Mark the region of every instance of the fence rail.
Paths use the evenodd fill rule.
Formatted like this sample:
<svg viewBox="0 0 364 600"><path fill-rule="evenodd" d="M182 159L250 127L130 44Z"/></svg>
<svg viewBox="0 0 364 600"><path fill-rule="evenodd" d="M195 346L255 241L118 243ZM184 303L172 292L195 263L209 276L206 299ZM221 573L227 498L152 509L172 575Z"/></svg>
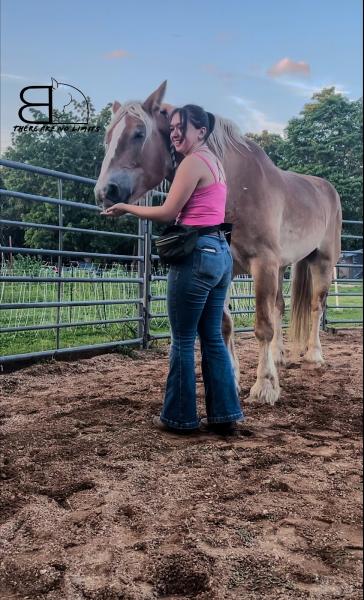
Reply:
<svg viewBox="0 0 364 600"><path fill-rule="evenodd" d="M0 320L5 311L11 311L11 322L0 321L0 345L5 336L38 332L55 332L54 343L48 350L4 353L0 358L0 364L32 358L51 357L90 350L105 350L127 345L148 346L151 341L169 338L165 308L166 293L160 293L161 288L165 292L166 274L153 271L153 263L159 259L152 251L153 240L158 236L153 234L151 221L139 220L137 234L64 226L64 206L100 213L100 209L93 204L80 203L63 197L63 181L75 182L94 187L96 181L92 179L12 161L0 160L0 166L57 179L58 197L53 197L1 189L0 196L20 200L27 203L45 203L56 206L58 211L58 224L31 222L0 218L0 228L13 227L31 229L44 229L57 235L58 249L13 247L11 243L0 246L1 263L0 282ZM130 239L137 243L137 252L132 255L101 252L71 251L64 248L64 235L71 232L75 234ZM129 332L131 336L101 342L62 347L61 332L74 328L78 330L87 327L105 326L105 333L109 325L135 326ZM255 311L253 281L251 277L235 278L230 299L233 305L232 314L237 319L244 315L249 320L242 325L237 322L235 332L254 331L250 320ZM65 265L65 260L77 259L83 258L123 265L131 263L136 266L137 272L130 276L124 272L109 275L92 268L83 275L79 271L73 276L74 270ZM56 273L20 274L14 273L8 265L16 255L53 258L57 260ZM335 298L337 311L363 307L340 304L339 298L362 296L356 291L343 293L338 284L362 285L362 279L339 277L336 269L333 281L334 289L328 295ZM53 295L51 300L42 300L16 296L21 286L36 284L49 286ZM19 315L42 309L51 322L23 323ZM326 312L322 327L362 324L362 319L338 318L328 318ZM346 269L362 270L362 264L349 264L345 261L353 254L345 250L336 268L342 271ZM75 283L83 287L84 282L89 290L94 289L95 298L80 299L74 297ZM149 204L154 196L164 197L166 193L162 186L145 196L144 203ZM93 307L100 311L96 317L85 311L83 320L75 317L77 308L89 309ZM137 312L133 314L107 314L108 309L119 310L133 307ZM134 290L131 297L120 297L120 286L131 286ZM360 240L362 236L344 232L343 239ZM286 278L284 298L290 298L290 280ZM359 221L348 220L343 222L346 227L362 225ZM154 322L163 322L165 331L157 331ZM109 286L111 297L106 299L105 286ZM97 296L101 285L102 297ZM242 284L244 293L238 293ZM67 310L68 320L64 319Z"/></svg>

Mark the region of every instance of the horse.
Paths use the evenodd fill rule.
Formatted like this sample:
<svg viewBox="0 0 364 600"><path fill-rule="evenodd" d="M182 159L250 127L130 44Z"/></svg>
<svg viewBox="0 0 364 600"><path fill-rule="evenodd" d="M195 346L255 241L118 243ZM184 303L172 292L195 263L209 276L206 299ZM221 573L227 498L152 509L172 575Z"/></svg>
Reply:
<svg viewBox="0 0 364 600"><path fill-rule="evenodd" d="M282 319L284 312L283 281L286 268L293 264L291 304L291 336L296 345L304 349L303 359L313 369L324 363L319 333L321 320L332 279L333 268L340 254L342 214L339 195L333 186L322 178L282 170L275 165L259 145L244 136L232 121L216 116L215 127L207 142L209 147L222 161L226 175L228 192L225 221L233 224L231 246L234 262L233 275L248 273L252 275L255 286L256 307L254 328L259 347L257 377L247 400L274 405L280 396L278 367L285 364L282 330ZM106 207L118 202L137 203L139 199L166 179L172 182L176 165L183 158L174 153L169 140L169 115L173 107L163 102L167 84L166 80L143 102L130 101L122 104L116 100L112 106L112 118L105 135L105 155L95 189L96 201ZM223 315L222 331L237 375L238 365L233 339L233 323L227 303Z"/></svg>

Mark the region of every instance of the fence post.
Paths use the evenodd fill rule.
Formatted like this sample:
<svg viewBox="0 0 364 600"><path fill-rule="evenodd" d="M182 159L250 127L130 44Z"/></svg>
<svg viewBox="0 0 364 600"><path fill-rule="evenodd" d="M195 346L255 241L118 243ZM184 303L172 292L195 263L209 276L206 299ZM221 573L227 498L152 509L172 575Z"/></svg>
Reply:
<svg viewBox="0 0 364 600"><path fill-rule="evenodd" d="M63 229L61 229L63 226L63 205L60 204L58 207L58 224L60 228L58 232L58 250L61 251L63 250ZM57 272L58 278L62 278L62 272L63 262L62 255L58 255L57 265L58 273ZM58 197L61 201L63 198L63 184L62 179L57 179L58 187ZM61 303L62 297L62 282L58 280L57 287L57 301ZM56 350L60 349L60 329L58 326L56 329ZM61 307L57 307L56 312L56 324L59 325L61 321Z"/></svg>
<svg viewBox="0 0 364 600"><path fill-rule="evenodd" d="M138 337L142 337L142 348L147 349L149 345L150 300L150 286L151 264L151 222L145 219L139 219L138 230L138 234L143 237L138 240L138 255L143 257L143 261L138 261L138 277L143 279L143 282L139 284L139 297L142 298L142 302L139 306L139 316L142 320L138 322ZM141 203L145 206L149 206L151 197L148 192L146 196Z"/></svg>
<svg viewBox="0 0 364 600"><path fill-rule="evenodd" d="M138 234L139 236L137 244L137 256L144 256L144 222L142 219L138 219ZM144 280L138 284L138 298L144 298L144 290L145 286L144 273L144 257L143 261L137 260L137 268L138 278ZM144 338L144 308L143 303L138 303L138 317L143 320L138 320L138 338ZM140 343L142 349L144 346L143 342ZM142 204L142 201L139 202Z"/></svg>
<svg viewBox="0 0 364 600"><path fill-rule="evenodd" d="M151 260L151 247L152 225L151 221L147 220L144 220L144 258L143 262L144 268L144 272L143 276L144 282L143 307L143 348L146 349L149 347L150 335L150 316L151 294L151 269L152 265ZM145 205L148 206L151 204L152 194L148 193L145 200Z"/></svg>

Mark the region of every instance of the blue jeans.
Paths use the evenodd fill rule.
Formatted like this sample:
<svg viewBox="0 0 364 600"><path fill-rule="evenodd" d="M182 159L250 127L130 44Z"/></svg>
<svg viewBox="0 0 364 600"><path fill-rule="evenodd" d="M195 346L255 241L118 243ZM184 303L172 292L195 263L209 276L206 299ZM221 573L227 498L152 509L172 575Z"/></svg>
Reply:
<svg viewBox="0 0 364 600"><path fill-rule="evenodd" d="M243 415L236 386L231 358L222 336L222 322L224 302L232 278L232 258L230 249L222 233L218 236L205 235L198 238L197 244L193 252L180 263L171 267L168 276L167 300L168 312L172 333L172 344L170 354L170 368L167 381L163 408L160 417L162 422L176 429L196 429L199 423L196 404L196 386L194 349L197 333L200 338L202 358L202 372L205 390L205 398L208 423L225 423L243 419Z"/></svg>

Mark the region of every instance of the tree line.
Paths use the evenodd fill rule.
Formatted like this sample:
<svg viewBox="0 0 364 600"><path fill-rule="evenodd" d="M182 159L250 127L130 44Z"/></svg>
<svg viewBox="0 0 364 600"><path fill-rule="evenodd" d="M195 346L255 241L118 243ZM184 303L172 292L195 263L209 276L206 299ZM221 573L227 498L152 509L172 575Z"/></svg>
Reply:
<svg viewBox="0 0 364 600"><path fill-rule="evenodd" d="M362 191L363 185L362 162L362 99L351 101L331 87L314 94L310 102L305 105L299 116L291 119L288 123L283 136L264 131L259 134L245 133L261 146L276 165L284 169L323 177L332 183L340 195L345 219L362 220ZM53 131L41 133L29 131L13 132L11 145L4 154L4 158L86 177L97 179L104 155L103 139L105 130L111 118L110 103L98 113L88 98L90 114L89 123L95 130L86 134L82 132ZM58 207L49 204L23 201L11 197L1 196L1 215L3 219L58 225ZM76 233L64 232L64 246L67 250L129 254L137 253L133 240ZM1 168L0 186L10 190L53 197L57 197L57 179L7 168ZM57 233L47 230L32 228L23 228L7 225L0 228L0 242L7 246L10 235L14 246L55 249L59 246ZM64 207L64 225L85 228L113 231L120 231L120 221L107 220L87 210ZM83 203L94 203L92 186L69 181L63 181L63 198ZM58 121L69 122L79 120L85 113L85 106L74 101L72 109L56 115ZM126 233L137 233L137 219L127 216L122 220L122 230ZM35 120L43 116L37 111L33 111ZM353 241L344 247L358 247ZM157 234L162 225L156 228Z"/></svg>

